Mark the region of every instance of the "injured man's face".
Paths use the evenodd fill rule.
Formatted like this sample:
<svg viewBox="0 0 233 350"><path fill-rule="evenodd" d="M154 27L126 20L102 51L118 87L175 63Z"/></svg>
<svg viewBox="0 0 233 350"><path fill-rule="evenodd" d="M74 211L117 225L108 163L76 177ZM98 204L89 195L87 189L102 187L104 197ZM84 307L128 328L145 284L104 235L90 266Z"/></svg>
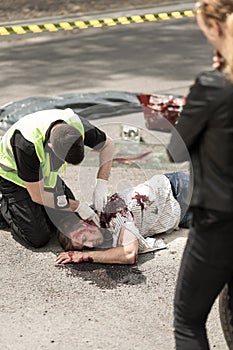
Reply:
<svg viewBox="0 0 233 350"><path fill-rule="evenodd" d="M72 245L74 250L80 250L85 247L89 248L93 248L102 245L104 240L103 235L100 229L95 225L91 222L81 220L77 215L73 213L69 213L64 215L63 219L58 228L58 229L68 240Z"/></svg>
<svg viewBox="0 0 233 350"><path fill-rule="evenodd" d="M97 226L91 225L81 220L77 228L69 234L73 247L76 249L81 249L84 247L93 248L99 246L103 243L103 236L101 232Z"/></svg>

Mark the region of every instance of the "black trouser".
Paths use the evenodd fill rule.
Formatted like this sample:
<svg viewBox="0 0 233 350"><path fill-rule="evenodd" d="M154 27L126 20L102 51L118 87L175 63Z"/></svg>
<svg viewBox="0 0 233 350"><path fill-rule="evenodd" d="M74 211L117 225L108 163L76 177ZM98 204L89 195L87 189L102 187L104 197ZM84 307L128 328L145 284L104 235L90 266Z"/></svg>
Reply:
<svg viewBox="0 0 233 350"><path fill-rule="evenodd" d="M177 283L174 305L175 320L174 320L176 344L176 350L205 350L209 349L205 326L208 314L215 300L225 284L231 281L233 274L233 221L232 214L219 212L211 210L196 209L193 210L194 216L193 226L190 231L188 240L184 251Z"/></svg>
<svg viewBox="0 0 233 350"><path fill-rule="evenodd" d="M1 209L1 213L15 235L31 246L38 248L44 246L49 240L53 231L59 226L59 221L64 217L65 213L61 215L61 211L45 207L32 201L30 196L27 190L15 184L0 177L0 191L2 192ZM59 177L57 187L62 188L67 197L74 199L74 195L61 179Z"/></svg>

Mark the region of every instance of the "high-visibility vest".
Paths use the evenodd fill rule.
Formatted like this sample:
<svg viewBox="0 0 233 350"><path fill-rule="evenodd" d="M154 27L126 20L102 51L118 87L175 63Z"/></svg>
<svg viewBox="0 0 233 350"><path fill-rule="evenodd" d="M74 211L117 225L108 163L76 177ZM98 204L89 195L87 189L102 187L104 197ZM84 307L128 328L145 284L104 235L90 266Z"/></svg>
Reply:
<svg viewBox="0 0 233 350"><path fill-rule="evenodd" d="M2 138L0 145L0 176L20 186L25 187L22 179L17 175L17 167L10 142L13 135L16 130L19 130L25 139L34 144L36 153L40 163L40 168L42 172L44 181L44 186L47 188L54 188L56 184L58 174L64 172L67 164L65 160L58 170L51 171L50 164L50 157L48 152L45 152L45 147L44 142L46 133L51 123L61 120L74 127L79 130L84 140L84 128L80 118L76 115L72 109L69 108L64 110L55 109L39 111L25 116L19 120L9 128Z"/></svg>

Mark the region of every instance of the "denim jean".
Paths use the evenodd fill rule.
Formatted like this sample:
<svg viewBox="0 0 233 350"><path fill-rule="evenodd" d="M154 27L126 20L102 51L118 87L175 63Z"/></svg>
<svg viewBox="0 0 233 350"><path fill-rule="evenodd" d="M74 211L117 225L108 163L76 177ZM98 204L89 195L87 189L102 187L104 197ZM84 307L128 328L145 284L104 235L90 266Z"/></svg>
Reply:
<svg viewBox="0 0 233 350"><path fill-rule="evenodd" d="M199 208L194 208L193 211L194 216L192 228L190 230L186 246L184 251L177 282L174 303L174 320L176 347L177 350L209 350L209 345L206 332L206 320L213 304L225 284L231 282L233 274L233 217L232 213L219 212L212 210L207 210Z"/></svg>
<svg viewBox="0 0 233 350"><path fill-rule="evenodd" d="M191 226L192 218L192 214L190 209L189 208L189 204L191 196L190 190L191 192L192 187L190 183L190 176L188 173L182 172L173 172L164 174L169 180L171 185L174 198L177 200L180 206L181 210L181 218L179 226L184 228L188 228Z"/></svg>

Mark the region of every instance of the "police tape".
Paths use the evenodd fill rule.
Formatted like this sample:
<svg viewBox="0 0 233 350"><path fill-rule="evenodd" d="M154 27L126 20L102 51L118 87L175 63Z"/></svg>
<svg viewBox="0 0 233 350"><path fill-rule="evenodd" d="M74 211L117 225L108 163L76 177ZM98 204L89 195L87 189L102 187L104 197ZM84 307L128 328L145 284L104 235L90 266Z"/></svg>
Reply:
<svg viewBox="0 0 233 350"><path fill-rule="evenodd" d="M0 26L0 36L15 34L37 33L46 32L56 32L60 30L65 30L65 31L77 29L81 30L89 28L94 28L109 27L119 25L125 25L133 23L153 22L153 21L174 19L178 19L186 17L192 17L196 15L193 10L180 11L182 12L177 11L168 13L149 14L141 15L134 15L126 17L109 18L101 19L97 20L97 19L82 21L77 21L53 23L38 24L22 25L4 26Z"/></svg>

